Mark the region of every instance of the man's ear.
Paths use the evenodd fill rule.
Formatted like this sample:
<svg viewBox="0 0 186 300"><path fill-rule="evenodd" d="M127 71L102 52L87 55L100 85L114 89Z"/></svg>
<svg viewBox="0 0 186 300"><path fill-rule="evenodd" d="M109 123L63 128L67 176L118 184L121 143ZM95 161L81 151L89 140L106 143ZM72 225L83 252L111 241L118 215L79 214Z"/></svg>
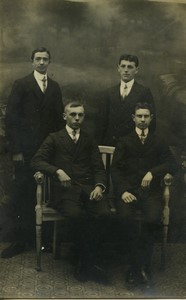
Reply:
<svg viewBox="0 0 186 300"><path fill-rule="evenodd" d="M154 115L153 114L149 115L151 116L151 121L153 119Z"/></svg>
<svg viewBox="0 0 186 300"><path fill-rule="evenodd" d="M136 75L138 73L139 69L139 67L137 67L135 73Z"/></svg>
<svg viewBox="0 0 186 300"><path fill-rule="evenodd" d="M134 121L135 115L133 113L132 116L133 121Z"/></svg>
<svg viewBox="0 0 186 300"><path fill-rule="evenodd" d="M63 119L66 120L66 115L67 114L63 113Z"/></svg>

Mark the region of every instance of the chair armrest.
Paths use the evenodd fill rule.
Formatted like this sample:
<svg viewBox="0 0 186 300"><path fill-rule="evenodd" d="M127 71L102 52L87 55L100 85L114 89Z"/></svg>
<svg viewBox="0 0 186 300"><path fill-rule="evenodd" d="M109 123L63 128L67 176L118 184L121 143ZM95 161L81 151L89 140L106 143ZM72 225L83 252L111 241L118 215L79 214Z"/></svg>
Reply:
<svg viewBox="0 0 186 300"><path fill-rule="evenodd" d="M170 211L169 207L170 193L170 187L172 183L173 177L171 174L167 173L164 177L164 183L163 200L163 205L164 203L163 208L163 220L162 218L163 224L164 226L168 226L169 224L169 215Z"/></svg>
<svg viewBox="0 0 186 300"><path fill-rule="evenodd" d="M44 180L44 174L39 171L34 174L34 179L35 179L37 184L43 184Z"/></svg>
<svg viewBox="0 0 186 300"><path fill-rule="evenodd" d="M165 186L171 186L173 180L173 176L171 174L167 173L164 177L164 182Z"/></svg>
<svg viewBox="0 0 186 300"><path fill-rule="evenodd" d="M34 176L35 179L37 184L36 195L37 204L36 206L36 210L40 208L42 204L43 200L43 188L44 178L45 178L44 174L38 171L38 172L35 173Z"/></svg>

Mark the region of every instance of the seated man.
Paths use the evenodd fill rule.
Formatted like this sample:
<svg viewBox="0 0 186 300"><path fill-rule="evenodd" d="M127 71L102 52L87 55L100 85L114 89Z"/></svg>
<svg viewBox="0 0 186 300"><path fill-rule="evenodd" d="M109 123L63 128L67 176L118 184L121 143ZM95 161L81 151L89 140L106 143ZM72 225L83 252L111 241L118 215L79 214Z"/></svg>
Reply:
<svg viewBox="0 0 186 300"><path fill-rule="evenodd" d="M125 241L129 243L130 263L130 269L128 270L126 279L128 283L143 283L147 286L149 286L151 260L154 238L153 239L154 230L160 219L162 208L162 195L161 180L166 173L174 174L177 168L175 160L167 145L154 134L149 132L149 126L153 117L150 104L146 103L137 103L135 107L135 111L132 117L135 124L135 129L133 132L119 140L115 150L112 165L112 178L115 192L117 196L116 203L121 223L118 223L122 226L125 233ZM139 229L134 217L136 209L141 209L144 218L142 224L141 232L139 237Z"/></svg>
<svg viewBox="0 0 186 300"><path fill-rule="evenodd" d="M81 281L94 280L105 284L107 280L105 272L97 265L97 259L96 254L104 225L104 220L109 213L109 207L106 200L103 195L106 188L106 177L104 167L99 149L97 145L91 137L80 129L82 123L85 115L83 106L80 102L72 102L66 103L63 117L66 122L66 127L58 132L50 134L43 143L40 148L32 159L32 167L34 171L40 171L48 175L52 178L51 182L52 196L52 206L63 214L69 222L70 228L73 228L72 232L72 236L76 249L78 257L78 266L75 273L76 278Z"/></svg>

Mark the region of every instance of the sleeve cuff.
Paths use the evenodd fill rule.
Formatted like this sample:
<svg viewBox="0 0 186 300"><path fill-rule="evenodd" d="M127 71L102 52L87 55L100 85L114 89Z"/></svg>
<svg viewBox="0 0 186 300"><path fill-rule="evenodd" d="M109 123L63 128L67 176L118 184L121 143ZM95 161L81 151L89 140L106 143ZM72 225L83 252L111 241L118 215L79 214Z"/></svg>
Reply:
<svg viewBox="0 0 186 300"><path fill-rule="evenodd" d="M97 186L101 187L103 193L104 191L105 193L106 187L105 185L101 183L98 183L94 186L96 187Z"/></svg>

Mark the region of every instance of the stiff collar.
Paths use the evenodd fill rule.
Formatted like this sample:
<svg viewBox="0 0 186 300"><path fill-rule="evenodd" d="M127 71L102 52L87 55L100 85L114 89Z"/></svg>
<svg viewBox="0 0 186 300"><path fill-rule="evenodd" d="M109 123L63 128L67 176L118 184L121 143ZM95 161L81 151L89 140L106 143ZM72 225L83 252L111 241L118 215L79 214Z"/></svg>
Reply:
<svg viewBox="0 0 186 300"><path fill-rule="evenodd" d="M71 135L74 130L75 129L73 129L67 125L66 124L66 129L69 135ZM80 134L80 128L78 129L76 129L76 134Z"/></svg>
<svg viewBox="0 0 186 300"><path fill-rule="evenodd" d="M125 88L126 84L127 85L127 89L129 89L129 91L132 87L134 83L134 79L132 79L132 80L126 83L125 82L121 80L121 87L122 89Z"/></svg>
<svg viewBox="0 0 186 300"><path fill-rule="evenodd" d="M34 71L34 76L36 80L43 80L44 75L46 79L47 81L47 72L46 74L42 74L38 72L35 70Z"/></svg>
<svg viewBox="0 0 186 300"><path fill-rule="evenodd" d="M141 137L142 131L140 128L136 127L135 130L139 137L140 135ZM149 131L149 129L147 128L145 129L144 130L144 135L147 136Z"/></svg>

